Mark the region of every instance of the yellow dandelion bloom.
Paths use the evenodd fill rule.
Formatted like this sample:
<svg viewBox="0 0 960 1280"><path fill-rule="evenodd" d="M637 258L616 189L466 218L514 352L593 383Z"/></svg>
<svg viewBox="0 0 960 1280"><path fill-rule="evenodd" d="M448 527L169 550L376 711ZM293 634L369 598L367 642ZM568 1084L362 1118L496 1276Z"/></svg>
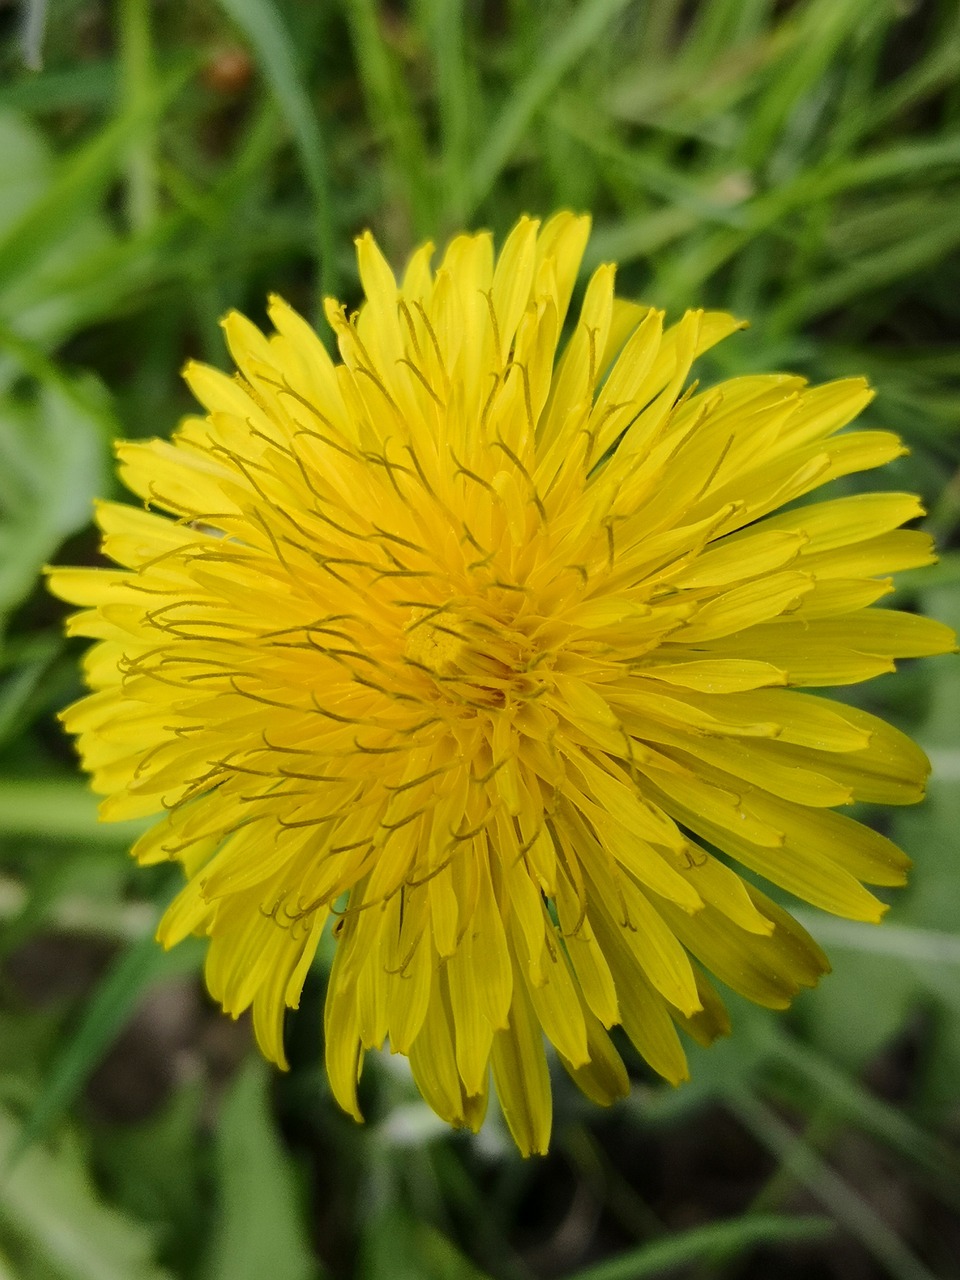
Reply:
<svg viewBox="0 0 960 1280"><path fill-rule="evenodd" d="M709 974L756 1003L780 1009L828 968L818 945L737 866L839 916L877 922L885 907L864 885L901 885L909 861L889 840L836 811L856 800L904 805L921 799L928 761L909 739L869 713L797 690L855 683L955 644L948 628L916 615L870 607L891 589L889 572L932 561L930 539L898 527L922 513L913 495L877 492L776 511L836 477L882 465L905 451L887 431L840 432L872 397L860 378L814 387L784 374L735 378L705 392L688 383L694 358L741 327L727 314L693 311L666 329L662 312L616 298L613 265L594 272L569 341L557 350L590 222L563 212L543 224L523 217L495 258L490 234L457 236L434 271L430 244L414 253L399 284L369 233L356 244L366 301L355 316L328 302L342 363L333 363L313 330L279 298L270 299L271 337L235 313L223 322L237 375L190 363L185 377L204 410L166 440L120 444L122 479L148 508L100 504L103 551L120 569L53 569L52 590L80 607L68 630L97 640L85 659L91 694L64 713L109 820L161 816L132 852L143 863L178 860L187 881L159 927L163 945L205 934L208 989L234 1017L250 1007L262 1053L284 1066L282 1029L330 917L337 946L326 1002L326 1065L335 1098L354 1116L363 1053L385 1045L407 1056L422 1096L450 1124L478 1128L491 1075L509 1128L524 1153L547 1149L552 1099L545 1040L584 1093L604 1104L627 1092L628 1076L608 1031L619 1024L655 1072L675 1083L688 1074L678 1027L704 1044L729 1027Z"/></svg>

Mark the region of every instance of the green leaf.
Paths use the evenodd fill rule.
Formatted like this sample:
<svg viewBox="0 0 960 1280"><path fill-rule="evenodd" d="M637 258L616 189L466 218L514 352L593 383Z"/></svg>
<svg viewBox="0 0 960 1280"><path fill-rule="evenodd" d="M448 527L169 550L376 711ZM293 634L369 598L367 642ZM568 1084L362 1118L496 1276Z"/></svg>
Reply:
<svg viewBox="0 0 960 1280"><path fill-rule="evenodd" d="M66 537L89 523L92 499L106 484L106 443L99 421L79 407L84 398L93 395L96 384L90 378L67 383L67 388L47 383L34 400L7 398L0 402L0 620L31 591L39 568L53 555Z"/></svg>
<svg viewBox="0 0 960 1280"><path fill-rule="evenodd" d="M66 661L62 662L56 671L57 660L63 654L64 640L60 635L42 633L37 635L15 655L0 654L0 671L7 669L0 681L0 747L17 735L23 727L28 726L50 683L56 691L63 684L55 677L66 672ZM68 678L72 685L73 677L71 672Z"/></svg>
<svg viewBox="0 0 960 1280"><path fill-rule="evenodd" d="M397 1202L374 1207L368 1206L363 1220L363 1238L358 1280L443 1280L486 1280L485 1273L476 1267L443 1235L427 1224L417 1220Z"/></svg>
<svg viewBox="0 0 960 1280"><path fill-rule="evenodd" d="M58 1146L34 1146L0 1181L0 1239L13 1260L20 1256L29 1269L23 1274L36 1275L38 1265L48 1269L52 1280L173 1280L154 1263L154 1242L151 1232L104 1203L69 1146L61 1142ZM8 1168L14 1153L26 1145L22 1128L10 1112L0 1108L0 1165Z"/></svg>
<svg viewBox="0 0 960 1280"><path fill-rule="evenodd" d="M187 1079L171 1096L159 1112L138 1123L117 1123L99 1127L92 1133L97 1168L103 1171L105 1186L120 1208L138 1219L163 1225L163 1255L173 1267L195 1274L197 1258L205 1248L209 1231L210 1205L206 1144L201 1145L207 1129L208 1081L199 1075Z"/></svg>
<svg viewBox="0 0 960 1280"><path fill-rule="evenodd" d="M321 1269L309 1248L293 1168L276 1131L270 1107L268 1066L258 1057L251 1057L236 1077L225 1100L219 1122L216 1153L221 1201L219 1218L210 1255L202 1276L207 1280L306 1280L321 1276Z"/></svg>
<svg viewBox="0 0 960 1280"><path fill-rule="evenodd" d="M47 141L41 131L14 112L0 108L0 152L4 157L4 167L0 183L0 235L5 234L14 225L49 184L53 176L54 164Z"/></svg>
<svg viewBox="0 0 960 1280"><path fill-rule="evenodd" d="M11 1262L4 1252L0 1249L0 1280L19 1280Z"/></svg>
<svg viewBox="0 0 960 1280"><path fill-rule="evenodd" d="M0 287L0 316L14 326L18 333L39 339L58 329L65 307L58 288L59 279L76 265L114 243L115 238L103 214L83 202L63 212L56 235L47 240L34 261L27 256L12 263L12 275ZM12 112L0 110L0 151L5 161L0 177L0 246L9 239L16 243L57 180L57 162L42 131Z"/></svg>

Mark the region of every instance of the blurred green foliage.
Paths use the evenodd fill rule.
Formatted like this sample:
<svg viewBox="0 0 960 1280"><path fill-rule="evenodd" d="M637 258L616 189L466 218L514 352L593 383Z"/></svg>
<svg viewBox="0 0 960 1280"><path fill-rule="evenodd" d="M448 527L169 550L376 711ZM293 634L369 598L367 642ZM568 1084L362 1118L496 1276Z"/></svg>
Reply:
<svg viewBox="0 0 960 1280"><path fill-rule="evenodd" d="M809 916L835 962L835 974L778 1019L734 1001L735 1037L692 1058L693 1083L674 1093L638 1071L635 1095L607 1118L558 1083L555 1153L545 1162L521 1163L494 1115L476 1141L449 1135L419 1101L401 1064L388 1059L365 1085L366 1129L337 1113L319 1071L323 956L289 1035L293 1072L280 1082L249 1057L248 1036L205 1006L196 979L200 948L165 957L149 939L170 880L127 868L130 828L102 828L52 716L79 691L75 648L61 640L58 608L36 585L45 559L94 561L90 498L108 491L111 438L167 433L189 405L177 372L188 355L226 363L217 319L234 305L259 318L269 289L316 317L326 291L358 300L350 237L369 225L397 262L420 240L483 224L502 235L520 213L588 208L596 217L587 265L618 259L620 291L671 309L721 305L752 321L748 332L724 345L703 376L785 367L819 378L866 372L880 393L866 418L900 430L913 450L878 482L922 492L945 557L933 572L905 577L897 602L960 624L960 109L960 8L954 0L338 0L61 1L48 10L35 0L0 21L0 583L0 1162L0 1280L305 1280L316 1276L617 1280L666 1275L714 1278L853 1274L915 1280L954 1276L960 1251L960 941L957 855L960 824L960 668L949 658L914 665L852 694L917 735L936 764L928 803L881 820L918 863L882 930Z"/></svg>

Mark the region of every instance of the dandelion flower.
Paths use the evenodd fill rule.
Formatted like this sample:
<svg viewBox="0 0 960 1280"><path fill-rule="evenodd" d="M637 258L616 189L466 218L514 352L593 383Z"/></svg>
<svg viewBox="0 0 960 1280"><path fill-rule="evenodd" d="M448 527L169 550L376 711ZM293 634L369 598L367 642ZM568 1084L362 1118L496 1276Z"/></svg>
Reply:
<svg viewBox="0 0 960 1280"><path fill-rule="evenodd" d="M604 1105L628 1091L628 1077L609 1031L619 1025L655 1072L675 1083L688 1074L679 1029L706 1044L729 1025L711 976L758 1004L779 1009L828 969L824 954L789 914L753 885L754 876L841 917L877 922L885 907L864 885L901 885L909 860L887 839L841 813L853 801L905 804L920 800L929 764L912 741L871 714L803 691L855 683L894 669L894 660L951 650L953 633L925 617L870 607L892 589L888 573L932 561L930 539L899 527L922 513L915 496L885 491L795 505L818 486L901 456L901 442L886 431L840 432L872 398L861 378L812 387L792 375L742 376L702 392L688 381L694 358L741 327L728 315L694 310L666 329L662 312L615 298L613 265L594 272L568 342L557 350L590 223L564 212L544 223L522 218L496 257L489 234L457 236L434 271L430 244L416 251L399 285L369 233L356 242L366 301L354 316L327 302L342 360L334 364L310 326L276 296L270 300L271 337L234 312L223 322L236 376L191 362L184 375L207 414L185 420L172 439L119 444L122 478L147 509L106 502L96 509L105 553L120 569L53 569L52 590L80 607L68 630L96 640L85 661L91 694L64 712L108 821L159 816L132 851L141 864L178 860L187 879L158 930L163 945L206 935L206 984L230 1015L249 1009L262 1053L283 1067L283 1011L295 1006L324 927L337 939L325 1010L327 1072L336 1099L358 1119L357 1083L365 1051L385 1046L407 1056L422 1097L451 1125L479 1127L491 1076L513 1138L525 1154L547 1149L552 1112L546 1041L583 1092Z"/></svg>

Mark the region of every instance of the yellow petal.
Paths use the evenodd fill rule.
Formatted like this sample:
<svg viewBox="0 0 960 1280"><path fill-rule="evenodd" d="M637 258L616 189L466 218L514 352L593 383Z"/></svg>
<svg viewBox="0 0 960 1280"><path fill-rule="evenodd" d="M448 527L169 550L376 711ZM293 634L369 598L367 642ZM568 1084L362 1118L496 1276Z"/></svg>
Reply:
<svg viewBox="0 0 960 1280"><path fill-rule="evenodd" d="M522 1155L545 1154L548 1148L552 1124L551 1088L540 1026L534 1014L524 984L516 982L511 1003L509 1029L495 1033L492 1051L493 1075L505 1120Z"/></svg>

